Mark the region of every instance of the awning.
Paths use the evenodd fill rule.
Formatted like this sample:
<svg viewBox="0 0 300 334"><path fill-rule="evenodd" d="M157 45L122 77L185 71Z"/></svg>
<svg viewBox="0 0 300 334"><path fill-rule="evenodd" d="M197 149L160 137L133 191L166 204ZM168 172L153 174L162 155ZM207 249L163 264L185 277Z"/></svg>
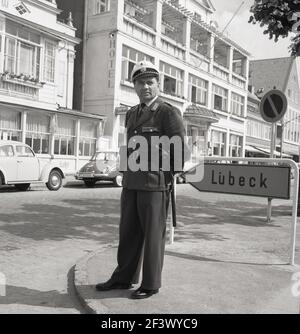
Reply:
<svg viewBox="0 0 300 334"><path fill-rule="evenodd" d="M249 152L265 154L265 155L270 156L270 149L263 147L264 148L254 146L252 145L246 145L245 150ZM274 156L279 158L281 157L281 153L277 151L274 151ZM283 158L292 158L292 156L284 153L282 155Z"/></svg>
<svg viewBox="0 0 300 334"><path fill-rule="evenodd" d="M265 153L260 150L254 147L255 146L246 145L245 148L246 151L253 153L258 153L263 154Z"/></svg>
<svg viewBox="0 0 300 334"><path fill-rule="evenodd" d="M215 113L211 110L205 107L194 104L193 104L188 107L187 108L184 114L184 118L193 123L199 124L203 124L203 122L208 123L215 123L219 121L219 118L216 113Z"/></svg>

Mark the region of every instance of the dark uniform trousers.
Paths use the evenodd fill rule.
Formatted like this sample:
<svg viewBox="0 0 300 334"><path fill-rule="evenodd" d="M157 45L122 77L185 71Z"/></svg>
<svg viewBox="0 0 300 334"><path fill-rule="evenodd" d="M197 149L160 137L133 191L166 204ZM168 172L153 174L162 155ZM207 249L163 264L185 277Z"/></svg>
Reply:
<svg viewBox="0 0 300 334"><path fill-rule="evenodd" d="M118 261L118 265L109 281L113 282L123 283L137 283L139 279L140 270L142 267L142 280L141 287L145 289L154 290L161 288L161 280L165 247L166 223L170 190L171 173L167 171L140 171L134 172L129 170L124 172L123 181L123 189L121 197L121 214L119 234ZM173 136L180 136L183 143L185 133L181 115L179 110L168 104L158 98L139 119L139 106L133 107L126 116L126 124L128 139L134 139L134 136L142 136L146 139L148 143L151 142L151 136L166 136L170 138Z"/></svg>
<svg viewBox="0 0 300 334"><path fill-rule="evenodd" d="M161 286L161 276L163 265L165 245L166 223L169 199L169 191L163 191L156 192L152 191L144 191L123 189L121 197L121 215L119 235L118 260L118 266L112 277L113 281L128 283L138 283L140 270L142 264L142 282L141 286L145 289L159 289Z"/></svg>

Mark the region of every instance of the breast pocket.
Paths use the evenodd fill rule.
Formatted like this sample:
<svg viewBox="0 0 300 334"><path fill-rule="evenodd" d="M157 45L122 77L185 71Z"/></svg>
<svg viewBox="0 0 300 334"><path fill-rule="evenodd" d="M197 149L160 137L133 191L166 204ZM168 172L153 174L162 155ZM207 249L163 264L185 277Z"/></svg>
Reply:
<svg viewBox="0 0 300 334"><path fill-rule="evenodd" d="M158 134L159 130L157 127L149 126L147 127L142 127L142 133L145 134Z"/></svg>

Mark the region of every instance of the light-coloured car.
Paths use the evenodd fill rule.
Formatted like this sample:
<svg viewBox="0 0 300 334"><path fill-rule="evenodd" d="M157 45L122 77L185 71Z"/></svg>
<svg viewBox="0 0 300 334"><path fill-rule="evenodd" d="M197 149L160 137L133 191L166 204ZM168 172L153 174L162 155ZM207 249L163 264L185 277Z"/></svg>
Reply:
<svg viewBox="0 0 300 334"><path fill-rule="evenodd" d="M49 163L43 164L36 156L33 150L27 145L20 142L8 141L0 141L0 185L15 185L16 188L21 191L25 191L34 183L45 183L48 189L55 192L61 188L64 175L63 171L53 163Z"/></svg>
<svg viewBox="0 0 300 334"><path fill-rule="evenodd" d="M87 187L94 187L97 181L112 181L116 186L121 187L122 185L123 175L119 171L119 152L113 151L99 151L94 154L88 163L83 166L76 174L75 177L78 180L83 180Z"/></svg>

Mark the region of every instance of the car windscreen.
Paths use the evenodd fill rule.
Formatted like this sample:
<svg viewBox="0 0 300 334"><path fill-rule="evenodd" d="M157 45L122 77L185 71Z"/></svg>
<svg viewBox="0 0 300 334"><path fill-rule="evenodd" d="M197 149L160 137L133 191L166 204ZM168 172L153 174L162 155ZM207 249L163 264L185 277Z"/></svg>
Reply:
<svg viewBox="0 0 300 334"><path fill-rule="evenodd" d="M117 161L117 153L109 152L98 152L100 153L96 153L91 159L91 161L101 160L104 161Z"/></svg>

